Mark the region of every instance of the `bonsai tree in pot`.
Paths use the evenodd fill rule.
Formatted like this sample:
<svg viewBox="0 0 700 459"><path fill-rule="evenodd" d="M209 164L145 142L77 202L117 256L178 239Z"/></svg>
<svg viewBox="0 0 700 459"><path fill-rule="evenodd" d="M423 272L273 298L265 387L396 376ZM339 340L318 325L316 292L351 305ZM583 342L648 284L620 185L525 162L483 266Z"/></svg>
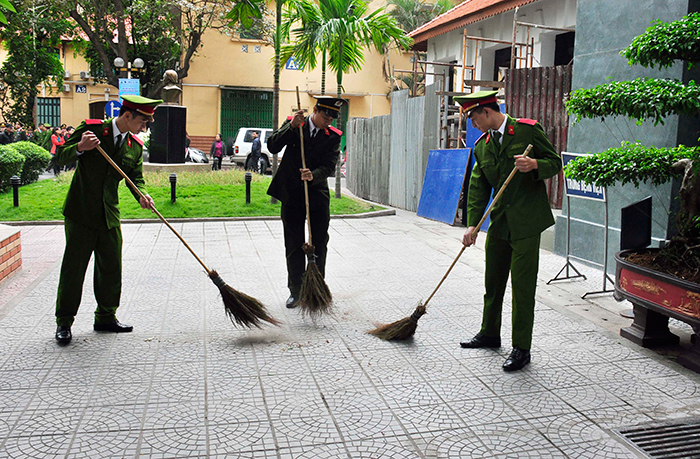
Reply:
<svg viewBox="0 0 700 459"><path fill-rule="evenodd" d="M663 248L620 252L615 257L617 262L615 291L617 299L627 299L634 304L634 324L620 330L621 335L644 347L679 343L679 338L668 330L668 318L673 317L691 325L694 332L691 351L678 356L678 362L700 373L700 249L700 147L681 145L669 148L658 148L624 141L620 147L588 155L567 164L565 171L567 177L602 186L610 186L618 183L640 185L643 181L658 186L677 177L682 180L678 196L679 206L676 216L676 234ZM700 110L700 87L692 80L686 84L677 80L648 78L640 78L630 81L612 82L591 88L574 91L567 102L567 111L577 119L625 116L642 123L645 119L661 125L667 116L679 114L693 117L695 132L682 134L687 138L697 139ZM700 62L700 14L693 13L677 21L666 23L657 21L620 53L632 64L648 67L668 67L679 61L690 67Z"/></svg>
<svg viewBox="0 0 700 459"><path fill-rule="evenodd" d="M617 183L638 185L643 182L660 185L676 177L682 178L678 199L681 207L676 216L677 234L662 249L637 258L636 262L695 283L700 283L700 147L679 145L672 148L660 148L624 141L620 147L589 155L568 163L565 169L566 177L602 186L611 186ZM566 104L569 113L576 116L576 121L586 118L599 119L617 116L625 116L641 122L647 120L653 121L654 125L663 124L665 117L676 114L700 116L700 87L694 81L684 84L679 80L640 78L631 81L612 82L587 89L580 89L572 92ZM669 67L680 61L691 67L700 62L700 14L693 13L677 21L666 23L657 21L643 34L635 38L629 47L621 52L630 65L637 64L651 68Z"/></svg>

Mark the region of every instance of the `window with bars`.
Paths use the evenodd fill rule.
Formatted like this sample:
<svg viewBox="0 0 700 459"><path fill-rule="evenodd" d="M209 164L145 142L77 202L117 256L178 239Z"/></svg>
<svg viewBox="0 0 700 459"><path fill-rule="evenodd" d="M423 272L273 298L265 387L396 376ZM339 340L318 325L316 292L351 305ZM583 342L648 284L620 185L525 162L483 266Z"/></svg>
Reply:
<svg viewBox="0 0 700 459"><path fill-rule="evenodd" d="M38 124L43 124L48 123L52 126L60 126L61 122L60 98L37 97L37 120Z"/></svg>

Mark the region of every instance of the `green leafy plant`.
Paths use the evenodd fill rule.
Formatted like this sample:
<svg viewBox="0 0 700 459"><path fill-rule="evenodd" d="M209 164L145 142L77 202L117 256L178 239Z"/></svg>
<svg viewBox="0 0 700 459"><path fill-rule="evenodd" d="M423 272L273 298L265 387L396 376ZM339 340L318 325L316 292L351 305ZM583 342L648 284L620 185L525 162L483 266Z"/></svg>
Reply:
<svg viewBox="0 0 700 459"><path fill-rule="evenodd" d="M679 194L680 209L676 217L678 233L657 256L659 264L676 267L672 273L691 280L700 279L700 147L679 146L672 148L655 148L625 141L620 148L613 148L569 162L564 170L567 177L602 186L610 186L616 183L638 185L644 181L657 186L676 177L683 178ZM663 119L671 114L700 115L700 88L694 81L684 84L678 80L647 78L640 78L630 81L612 82L587 89L573 91L566 105L569 113L576 116L576 120L623 116L642 122L648 120L663 124ZM700 61L700 14L693 13L677 21L666 23L655 21L645 33L634 39L631 45L620 53L628 59L630 65L637 64L647 67L669 67L680 59L690 66Z"/></svg>
<svg viewBox="0 0 700 459"><path fill-rule="evenodd" d="M22 168L20 178L23 185L37 181L41 172L46 169L51 159L51 154L43 148L29 141L22 141L7 145L14 149L25 158Z"/></svg>
<svg viewBox="0 0 700 459"><path fill-rule="evenodd" d="M25 159L16 149L15 149L8 145L0 145L0 191L7 190L11 185L11 177L15 175L20 176Z"/></svg>

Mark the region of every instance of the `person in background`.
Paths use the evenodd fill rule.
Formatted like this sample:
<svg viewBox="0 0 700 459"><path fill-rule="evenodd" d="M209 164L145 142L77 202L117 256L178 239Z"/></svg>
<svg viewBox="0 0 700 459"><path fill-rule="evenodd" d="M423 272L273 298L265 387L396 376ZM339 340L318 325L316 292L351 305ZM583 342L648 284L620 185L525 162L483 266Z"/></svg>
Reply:
<svg viewBox="0 0 700 459"><path fill-rule="evenodd" d="M68 126L66 129L66 133L64 138L65 142L69 140L71 135L75 132L75 128L72 126ZM64 170L67 171L72 170L76 168L76 162L72 162L74 163L68 164L66 165Z"/></svg>
<svg viewBox="0 0 700 459"><path fill-rule="evenodd" d="M44 124L45 129L45 133L41 140L41 142L39 145L46 149L46 150L50 152L52 147L52 139L51 141L52 133L51 126L48 122Z"/></svg>
<svg viewBox="0 0 700 459"><path fill-rule="evenodd" d="M14 137L13 128L12 124L6 123L3 130L0 133L0 145L6 145L14 142Z"/></svg>
<svg viewBox="0 0 700 459"><path fill-rule="evenodd" d="M19 123L15 123L15 127L14 142L27 141L28 139L27 133L25 131L22 125L18 122Z"/></svg>
<svg viewBox="0 0 700 459"><path fill-rule="evenodd" d="M260 164L261 154L261 143L259 138L259 134L257 131L253 131L252 134L253 139L251 147L251 153L250 168L255 171L264 174L265 171L261 170Z"/></svg>
<svg viewBox="0 0 700 459"><path fill-rule="evenodd" d="M213 160L212 170L221 170L221 166L224 153L226 147L221 138L221 134L217 133L214 141L210 149L210 155Z"/></svg>
<svg viewBox="0 0 700 459"><path fill-rule="evenodd" d="M54 175L58 175L61 169L56 162L55 158L57 147L63 145L65 142L63 129L59 128L53 128L51 136L51 140L52 146L50 152L52 156L51 164L54 174Z"/></svg>

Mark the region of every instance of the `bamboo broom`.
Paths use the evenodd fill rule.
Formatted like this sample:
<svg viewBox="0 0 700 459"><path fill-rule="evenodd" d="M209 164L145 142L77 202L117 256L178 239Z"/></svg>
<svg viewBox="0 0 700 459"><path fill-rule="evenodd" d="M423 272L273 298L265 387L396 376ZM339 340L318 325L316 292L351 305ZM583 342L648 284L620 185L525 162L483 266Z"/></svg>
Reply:
<svg viewBox="0 0 700 459"><path fill-rule="evenodd" d="M376 328L367 332L384 340L402 340L407 339L413 336L416 330L418 321L426 312L426 308L428 304L447 277L467 247L463 245L461 249L447 271L431 294L425 302L418 305L412 315L392 323L379 326ZM493 199L490 205L477 225L475 226L474 231L478 232L480 228L500 198L509 183L517 172L517 169L513 169ZM528 156L533 147L530 143L526 149L522 156Z"/></svg>
<svg viewBox="0 0 700 459"><path fill-rule="evenodd" d="M209 269L183 238L160 213L155 207L151 207L153 211L160 219L180 240L205 270L207 274L214 284L218 287L224 303L225 311L227 315L234 325L237 325L250 328L254 327L261 328L263 320L273 325L280 325L281 323L268 314L264 305L256 299L234 289L224 282L215 270ZM96 148L102 155L117 171L126 181L131 188L142 198L146 197L131 180L102 148L98 145Z"/></svg>
<svg viewBox="0 0 700 459"><path fill-rule="evenodd" d="M303 315L308 315L313 319L331 311L333 302L332 295L317 265L316 261L315 248L312 243L312 234L311 230L308 182L303 180L305 199L306 218L308 231L308 243L303 244L302 248L307 257L308 263L303 277L300 291L299 302L301 310ZM306 169L304 143L303 124L299 127L302 168ZM301 106L298 85L296 91L298 110L301 110Z"/></svg>

